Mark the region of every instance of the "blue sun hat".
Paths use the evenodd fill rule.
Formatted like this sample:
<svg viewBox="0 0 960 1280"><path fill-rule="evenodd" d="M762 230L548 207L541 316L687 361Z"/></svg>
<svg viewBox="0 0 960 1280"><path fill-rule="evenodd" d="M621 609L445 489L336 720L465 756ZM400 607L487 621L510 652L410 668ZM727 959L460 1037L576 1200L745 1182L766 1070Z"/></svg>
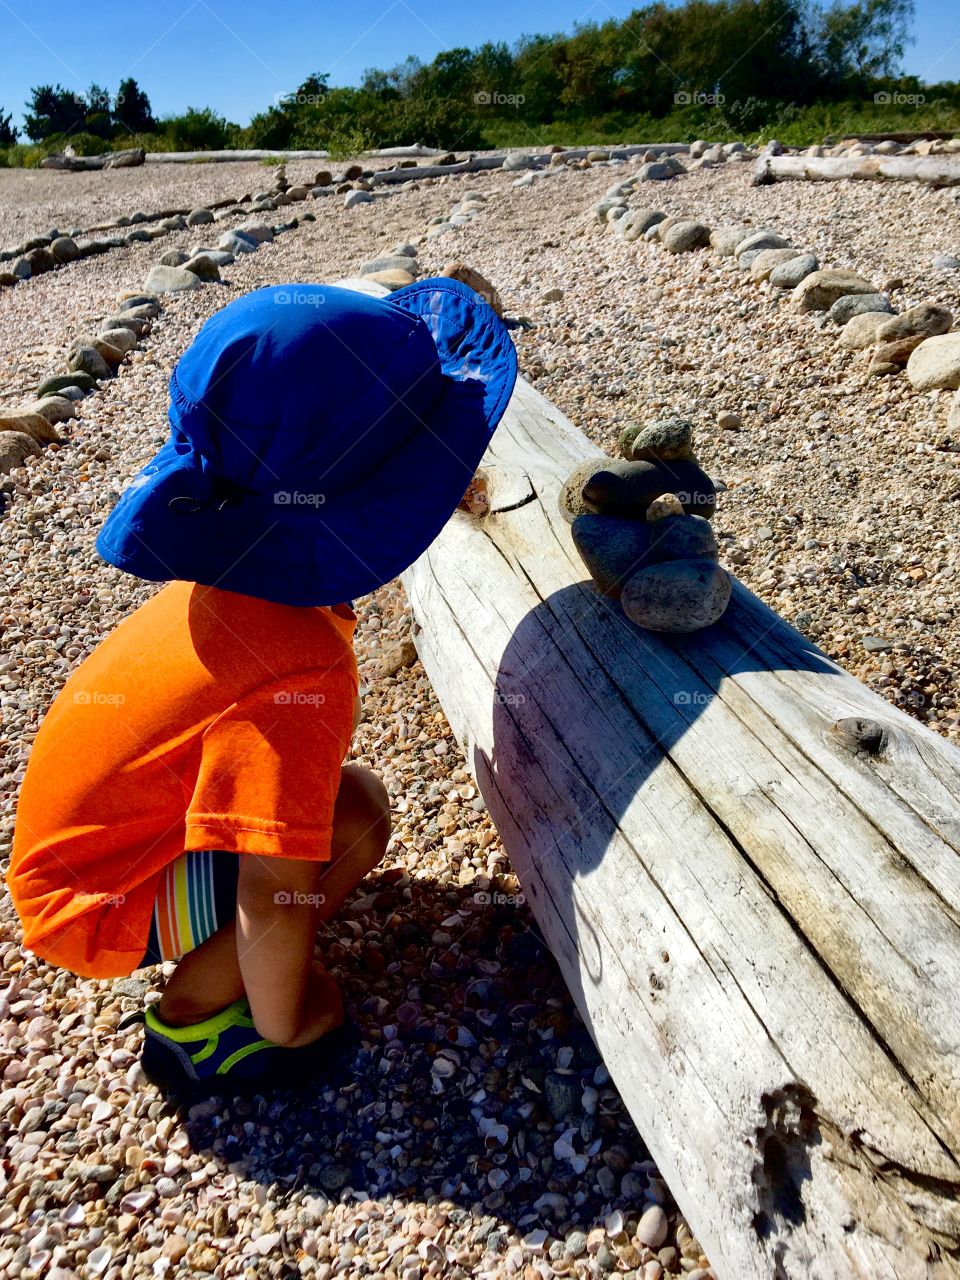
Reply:
<svg viewBox="0 0 960 1280"><path fill-rule="evenodd" d="M333 286L303 284L261 288L229 304L207 321L175 367L170 380L170 439L128 487L98 535L97 550L107 562L147 580L184 579L289 605L314 606L347 602L388 582L415 561L437 536L460 502L510 398L517 374L517 356L506 326L478 294L459 282L443 277L420 281L381 299Z"/></svg>

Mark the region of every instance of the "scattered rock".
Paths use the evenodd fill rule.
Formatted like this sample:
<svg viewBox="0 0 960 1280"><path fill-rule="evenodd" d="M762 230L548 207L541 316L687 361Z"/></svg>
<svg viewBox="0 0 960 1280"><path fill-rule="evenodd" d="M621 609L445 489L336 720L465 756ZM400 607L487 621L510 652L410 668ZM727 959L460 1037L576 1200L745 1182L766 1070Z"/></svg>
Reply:
<svg viewBox="0 0 960 1280"><path fill-rule="evenodd" d="M77 416L78 412L75 402L66 396L48 395L27 407L26 412L30 414L37 414L45 418L48 423L57 424Z"/></svg>
<svg viewBox="0 0 960 1280"><path fill-rule="evenodd" d="M59 236L54 239L50 246L50 251L55 260L59 263L70 263L76 261L80 258L80 252L74 240L68 236Z"/></svg>
<svg viewBox="0 0 960 1280"><path fill-rule="evenodd" d="M579 1110L582 1088L578 1075L552 1071L546 1074L543 1087L544 1098L549 1113L556 1123L562 1121Z"/></svg>
<svg viewBox="0 0 960 1280"><path fill-rule="evenodd" d="M85 392L96 390L97 384L95 378L90 375L80 371L75 371L67 374L54 375L43 380L39 385L36 393L38 398L57 394L66 388L75 387Z"/></svg>
<svg viewBox="0 0 960 1280"><path fill-rule="evenodd" d="M674 169L665 163L654 161L642 165L638 172L638 178L643 181L666 181L675 175Z"/></svg>
<svg viewBox="0 0 960 1280"><path fill-rule="evenodd" d="M159 260L159 265L170 266L180 266L188 261L189 256L185 251L179 250L170 250L161 256Z"/></svg>
<svg viewBox="0 0 960 1280"><path fill-rule="evenodd" d="M349 209L365 204L373 203L374 197L370 192L359 190L348 190L344 196L344 208Z"/></svg>
<svg viewBox="0 0 960 1280"><path fill-rule="evenodd" d="M68 366L72 371L85 373L98 380L109 378L113 376L113 371L101 353L93 346L81 345L68 357Z"/></svg>
<svg viewBox="0 0 960 1280"><path fill-rule="evenodd" d="M5 475L14 469L19 468L27 457L40 453L41 449L39 444L32 436L20 431L0 431L0 474Z"/></svg>
<svg viewBox="0 0 960 1280"><path fill-rule="evenodd" d="M771 271L769 278L770 283L775 287L783 289L794 289L804 279L819 268L818 258L812 254L803 254L783 262Z"/></svg>
<svg viewBox="0 0 960 1280"><path fill-rule="evenodd" d="M415 277L420 275L420 267L415 257L400 254L384 256L370 260L361 265L359 271L362 276L384 271L403 271Z"/></svg>
<svg viewBox="0 0 960 1280"><path fill-rule="evenodd" d="M193 272L179 266L170 266L158 265L152 268L145 282L145 288L161 293L179 292L201 287L201 281Z"/></svg>
<svg viewBox="0 0 960 1280"><path fill-rule="evenodd" d="M214 222L214 215L209 209L201 207L193 210L187 217L186 222L188 228L212 223Z"/></svg>
<svg viewBox="0 0 960 1280"><path fill-rule="evenodd" d="M960 388L960 333L949 333L927 338L917 346L910 356L906 366L907 376L913 386L920 391Z"/></svg>
<svg viewBox="0 0 960 1280"><path fill-rule="evenodd" d="M743 422L740 414L732 411L724 411L719 414L717 420L717 425L721 430L738 431L742 430Z"/></svg>
<svg viewBox="0 0 960 1280"><path fill-rule="evenodd" d="M221 278L218 265L211 256L204 254L197 254L190 258L184 265L184 269L198 277L201 281L208 283L219 282Z"/></svg>
<svg viewBox="0 0 960 1280"><path fill-rule="evenodd" d="M843 327L854 317L861 314L878 313L893 314L893 309L889 301L882 293L855 294L842 295L830 307L828 313L830 320Z"/></svg>
<svg viewBox="0 0 960 1280"><path fill-rule="evenodd" d="M871 362L870 372L878 372L879 365L890 366L898 370L905 367L912 352L926 339L921 335L915 335L910 337L895 339L891 341L878 343L870 352ZM890 372L888 368L883 372Z"/></svg>
<svg viewBox="0 0 960 1280"><path fill-rule="evenodd" d="M853 350L859 350L871 346L877 339L878 332L889 320L889 313L872 311L853 316L844 327L840 339L841 346Z"/></svg>
<svg viewBox="0 0 960 1280"><path fill-rule="evenodd" d="M58 442L62 439L45 414L24 412L19 414L8 416L0 416L0 433L15 433L19 432L30 436L39 443Z"/></svg>
<svg viewBox="0 0 960 1280"><path fill-rule="evenodd" d="M625 215L614 224L614 234L628 242L633 242L641 237L653 226L664 220L665 216L661 211L648 210L628 210Z"/></svg>
<svg viewBox="0 0 960 1280"><path fill-rule="evenodd" d="M409 272L398 270L388 270L390 271L371 272L366 275L365 279L382 285L392 291L414 283L414 278Z"/></svg>
<svg viewBox="0 0 960 1280"><path fill-rule="evenodd" d="M759 250L749 264L750 273L753 278L760 281L768 280L776 268L796 260L796 251L792 248L774 248Z"/></svg>
<svg viewBox="0 0 960 1280"><path fill-rule="evenodd" d="M950 311L943 307L930 303L922 303L887 321L880 326L876 335L878 341L888 341L918 335L924 337L931 337L946 334L952 327L953 317Z"/></svg>
<svg viewBox="0 0 960 1280"><path fill-rule="evenodd" d="M254 238L239 230L234 229L224 233L218 241L218 247L221 251L225 251L237 256L244 253L256 252L259 244Z"/></svg>
<svg viewBox="0 0 960 1280"><path fill-rule="evenodd" d="M643 1245L652 1250L657 1250L663 1245L668 1233L668 1222L664 1210L658 1205L651 1205L642 1215L637 1226L636 1237Z"/></svg>
<svg viewBox="0 0 960 1280"><path fill-rule="evenodd" d="M541 301L545 303L549 303L562 301L564 297L564 290L558 287L552 287L544 290L541 294Z"/></svg>
<svg viewBox="0 0 960 1280"><path fill-rule="evenodd" d="M24 255L25 260L30 266L32 275L36 276L52 270L58 265L58 261L50 250L45 247L38 247L31 250Z"/></svg>
<svg viewBox="0 0 960 1280"><path fill-rule="evenodd" d="M413 639L409 635L404 637L399 641L383 651L378 664L378 671L381 677L392 677L401 669L412 666L418 660L418 654Z"/></svg>
<svg viewBox="0 0 960 1280"><path fill-rule="evenodd" d="M693 632L715 623L725 611L732 592L731 578L716 562L706 559L670 560L645 568L631 578L622 589L621 602L625 614L633 622L647 630L675 633Z"/></svg>
<svg viewBox="0 0 960 1280"><path fill-rule="evenodd" d="M440 274L446 277L460 281L480 295L492 308L498 316L503 317L503 308L501 299L497 291L490 281L479 272L465 263L457 261L448 263L444 266ZM405 247L412 250L412 246Z"/></svg>
<svg viewBox="0 0 960 1280"><path fill-rule="evenodd" d="M710 244L720 256L733 256L739 247L756 229L744 224L734 224L715 229L710 236Z"/></svg>
<svg viewBox="0 0 960 1280"><path fill-rule="evenodd" d="M706 246L709 242L710 236L710 229L701 222L691 220L678 222L671 226L661 240L667 250L673 253L687 252L697 248Z"/></svg>
<svg viewBox="0 0 960 1280"><path fill-rule="evenodd" d="M738 259L745 253L753 251L788 248L789 241L777 233L769 229L762 229L753 232L748 235L736 246L735 253Z"/></svg>
<svg viewBox="0 0 960 1280"><path fill-rule="evenodd" d="M875 294L876 290L871 282L851 271L832 269L821 269L811 273L793 290L792 297L800 311L827 311L841 296L857 294Z"/></svg>
<svg viewBox="0 0 960 1280"><path fill-rule="evenodd" d="M932 262L933 267L940 270L960 270L960 257L948 254L938 254L933 257Z"/></svg>

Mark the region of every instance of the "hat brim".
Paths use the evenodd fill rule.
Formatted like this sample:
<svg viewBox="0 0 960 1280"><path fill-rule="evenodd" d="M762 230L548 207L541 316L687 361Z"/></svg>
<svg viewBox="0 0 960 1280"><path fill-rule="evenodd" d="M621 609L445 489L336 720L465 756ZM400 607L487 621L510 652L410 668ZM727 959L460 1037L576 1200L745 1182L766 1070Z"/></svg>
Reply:
<svg viewBox="0 0 960 1280"><path fill-rule="evenodd" d="M208 465L187 440L170 440L131 483L96 539L98 552L109 563L148 580L184 579L289 605L317 607L355 599L394 579L427 549L456 510L508 404L518 372L515 349L505 325L475 292L449 278L434 278L398 290L385 301L423 318L434 338L443 371L442 391L414 436L345 491L326 495L292 488L244 495L235 503L188 499L212 492Z"/></svg>

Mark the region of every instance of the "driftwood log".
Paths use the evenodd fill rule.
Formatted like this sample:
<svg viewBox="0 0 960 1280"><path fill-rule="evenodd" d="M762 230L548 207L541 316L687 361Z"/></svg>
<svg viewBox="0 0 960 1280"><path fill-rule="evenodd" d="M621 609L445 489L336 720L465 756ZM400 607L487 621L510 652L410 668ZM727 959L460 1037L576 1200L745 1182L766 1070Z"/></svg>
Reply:
<svg viewBox="0 0 960 1280"><path fill-rule="evenodd" d="M61 153L45 157L40 164L41 168L71 171L83 171L122 168L138 167L144 164L146 154L143 148L130 148L105 153L95 156L78 156Z"/></svg>
<svg viewBox="0 0 960 1280"><path fill-rule="evenodd" d="M376 173L371 180L373 185L394 184L425 178L475 172L502 167L509 152L499 153L483 153L449 166L430 165L382 170ZM648 152L658 155L680 154L689 152L687 144L636 144L622 147L572 148L561 152L565 159L583 159L592 151L600 149L608 151L612 159L625 159ZM555 152L527 152L538 167L548 165ZM517 176L521 177L526 170L517 170Z"/></svg>
<svg viewBox="0 0 960 1280"><path fill-rule="evenodd" d="M459 513L403 579L419 626L416 645L540 924L639 1130L722 1277L960 1276L960 752L851 678L739 584L723 623L697 636L672 639L641 632L590 586L556 502L562 479L595 448L523 381L487 455L491 513L483 518Z"/></svg>
<svg viewBox="0 0 960 1280"><path fill-rule="evenodd" d="M950 186L960 184L960 154L940 155L929 156L885 156L871 155L847 157L763 156L756 163L756 176L766 173L773 180L792 180L829 181L846 179L851 180L874 180L913 181L932 186Z"/></svg>
<svg viewBox="0 0 960 1280"><path fill-rule="evenodd" d="M692 636L664 637L641 631L590 585L557 506L559 488L576 463L600 452L551 404L522 379L482 465L491 511L483 517L459 512L403 579L414 612L416 645L535 914L628 1109L720 1277L917 1280L960 1276L960 752L846 673L738 583L723 622Z"/></svg>

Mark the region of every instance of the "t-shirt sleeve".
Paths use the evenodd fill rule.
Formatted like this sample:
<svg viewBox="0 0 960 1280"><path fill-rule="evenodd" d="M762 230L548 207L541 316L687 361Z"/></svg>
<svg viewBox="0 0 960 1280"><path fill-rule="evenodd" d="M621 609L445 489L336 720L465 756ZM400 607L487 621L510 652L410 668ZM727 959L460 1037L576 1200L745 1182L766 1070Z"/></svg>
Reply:
<svg viewBox="0 0 960 1280"><path fill-rule="evenodd" d="M203 733L200 766L186 818L185 850L217 849L232 852L318 860L330 859L333 814L342 764L349 748L357 683L355 670L346 665L331 670L294 673L258 687L221 713Z"/></svg>

